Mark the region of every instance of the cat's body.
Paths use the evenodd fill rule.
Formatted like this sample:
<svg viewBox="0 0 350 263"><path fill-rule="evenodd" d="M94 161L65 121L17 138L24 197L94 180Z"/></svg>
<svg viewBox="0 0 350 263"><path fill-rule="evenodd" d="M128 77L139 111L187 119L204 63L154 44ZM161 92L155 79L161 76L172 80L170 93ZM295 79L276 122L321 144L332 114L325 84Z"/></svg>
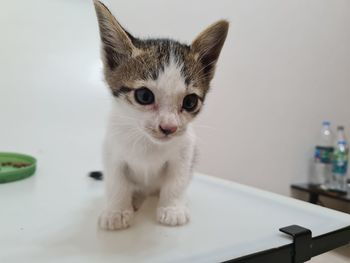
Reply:
<svg viewBox="0 0 350 263"><path fill-rule="evenodd" d="M221 21L208 28L189 46L168 39L158 40L142 40L135 38L121 27L106 7L99 2L94 1L99 23L102 45L105 79L115 98L113 102L104 147L104 170L106 189L106 206L99 219L100 228L112 230L129 227L134 214L146 196L152 194L159 194L159 202L157 210L157 219L160 223L168 225L182 225L189 221L189 213L186 203L185 192L192 176L196 149L195 137L190 122L200 111L214 73L215 64L226 37L228 26L227 22Z"/></svg>

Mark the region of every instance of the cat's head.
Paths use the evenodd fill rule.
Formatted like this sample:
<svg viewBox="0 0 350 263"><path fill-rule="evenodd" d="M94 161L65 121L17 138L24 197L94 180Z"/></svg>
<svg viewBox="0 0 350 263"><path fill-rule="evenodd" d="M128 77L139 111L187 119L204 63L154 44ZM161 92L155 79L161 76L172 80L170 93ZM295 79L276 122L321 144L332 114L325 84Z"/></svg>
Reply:
<svg viewBox="0 0 350 263"><path fill-rule="evenodd" d="M105 79L120 109L120 115L124 117L130 125L145 133L151 140L157 142L166 141L175 136L179 136L185 132L188 123L200 112L214 74L215 66L227 35L228 29L228 22L223 20L213 24L197 36L190 46L168 39L152 39L142 40L133 36L122 27L105 5L95 0L94 2L98 20L102 45L102 57L104 64Z"/></svg>

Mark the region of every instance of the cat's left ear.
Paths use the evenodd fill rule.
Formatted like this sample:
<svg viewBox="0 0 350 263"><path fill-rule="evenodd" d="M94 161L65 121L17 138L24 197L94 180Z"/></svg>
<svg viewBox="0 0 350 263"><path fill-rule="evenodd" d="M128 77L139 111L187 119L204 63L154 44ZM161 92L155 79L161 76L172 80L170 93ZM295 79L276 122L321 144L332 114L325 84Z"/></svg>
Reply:
<svg viewBox="0 0 350 263"><path fill-rule="evenodd" d="M100 32L101 41L102 41L103 60L106 66L107 66L112 70L118 66L124 61L132 56L139 51L133 44L134 37L122 27L109 10L104 4L97 0L93 0L98 20Z"/></svg>
<svg viewBox="0 0 350 263"><path fill-rule="evenodd" d="M192 42L191 47L192 52L194 52L195 56L202 65L203 67L203 73L209 82L213 77L215 69L215 66L226 38L228 32L229 24L226 20L220 20L210 26L198 35L196 39Z"/></svg>

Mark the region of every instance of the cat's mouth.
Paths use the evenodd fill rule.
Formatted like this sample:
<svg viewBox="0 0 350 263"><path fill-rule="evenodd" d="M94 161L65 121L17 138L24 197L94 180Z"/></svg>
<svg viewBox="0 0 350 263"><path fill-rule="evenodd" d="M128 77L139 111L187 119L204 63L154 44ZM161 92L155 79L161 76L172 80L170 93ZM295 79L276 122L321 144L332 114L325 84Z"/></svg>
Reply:
<svg viewBox="0 0 350 263"><path fill-rule="evenodd" d="M167 141L171 140L174 136L165 135L163 136L157 137L158 140L163 141Z"/></svg>
<svg viewBox="0 0 350 263"><path fill-rule="evenodd" d="M175 134L169 135L155 134L151 134L152 139L157 141L158 142L162 143L163 142L167 142L174 138L176 136Z"/></svg>
<svg viewBox="0 0 350 263"><path fill-rule="evenodd" d="M178 133L175 133L166 135L157 131L157 130L152 129L148 128L146 128L145 132L148 138L152 141L156 143L163 143L171 141L173 138L178 136Z"/></svg>

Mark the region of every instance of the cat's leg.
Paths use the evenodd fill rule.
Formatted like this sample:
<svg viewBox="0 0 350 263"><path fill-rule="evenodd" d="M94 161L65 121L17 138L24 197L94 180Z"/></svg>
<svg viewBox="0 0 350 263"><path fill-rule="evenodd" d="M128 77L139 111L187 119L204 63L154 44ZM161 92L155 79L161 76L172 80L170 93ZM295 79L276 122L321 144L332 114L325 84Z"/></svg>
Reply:
<svg viewBox="0 0 350 263"><path fill-rule="evenodd" d="M122 165L115 167L106 165L105 170L105 180L106 202L105 207L99 218L99 225L102 229L109 230L114 230L126 228L130 226L134 214L134 210L132 205L132 201L133 187L132 183L128 181L124 173Z"/></svg>
<svg viewBox="0 0 350 263"><path fill-rule="evenodd" d="M171 162L169 162L164 176L164 180L160 190L159 201L157 212L157 219L160 223L173 226L186 224L189 220L189 211L187 206L187 202L185 192L192 176L192 163L193 159L191 155L187 160L178 160Z"/></svg>

